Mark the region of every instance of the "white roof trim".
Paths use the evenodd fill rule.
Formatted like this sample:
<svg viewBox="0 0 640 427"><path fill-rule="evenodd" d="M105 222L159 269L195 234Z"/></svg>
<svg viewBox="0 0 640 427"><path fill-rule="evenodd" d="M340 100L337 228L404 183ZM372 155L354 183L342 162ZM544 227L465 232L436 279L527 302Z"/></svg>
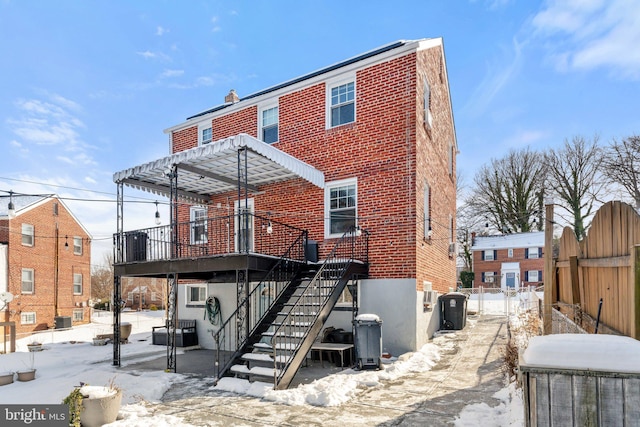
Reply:
<svg viewBox="0 0 640 427"><path fill-rule="evenodd" d="M179 197L196 202L206 202L211 195L237 190L237 152L243 148L247 148L248 185L255 190L258 186L295 178L302 178L316 186L324 189L324 173L292 156L247 134L240 134L235 136L190 149L150 162L114 173L113 182L122 182L128 186L141 190L168 197L170 193L170 182L165 173L176 164L178 168L178 187Z"/></svg>
<svg viewBox="0 0 640 427"><path fill-rule="evenodd" d="M503 249L514 248L523 248L544 247L545 243L544 236L544 231L536 232L518 233L493 236L484 236L476 237L474 244L471 249L472 251L481 250Z"/></svg>

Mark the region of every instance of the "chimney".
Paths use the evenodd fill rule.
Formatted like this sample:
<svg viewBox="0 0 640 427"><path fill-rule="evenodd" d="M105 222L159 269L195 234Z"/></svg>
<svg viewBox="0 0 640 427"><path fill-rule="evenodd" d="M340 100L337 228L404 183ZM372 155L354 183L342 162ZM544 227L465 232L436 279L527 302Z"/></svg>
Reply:
<svg viewBox="0 0 640 427"><path fill-rule="evenodd" d="M224 101L226 103L237 103L239 100L239 98L237 94L234 89L231 89L228 95L225 96Z"/></svg>

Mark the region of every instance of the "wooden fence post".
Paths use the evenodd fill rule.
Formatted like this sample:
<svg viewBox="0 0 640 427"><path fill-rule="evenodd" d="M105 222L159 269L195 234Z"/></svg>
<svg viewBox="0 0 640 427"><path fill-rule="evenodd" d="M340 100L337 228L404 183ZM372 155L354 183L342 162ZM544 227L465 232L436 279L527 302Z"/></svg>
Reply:
<svg viewBox="0 0 640 427"><path fill-rule="evenodd" d="M632 267L634 276L632 292L631 299L632 297L631 320L631 338L640 339L640 245L634 245L631 259L632 261Z"/></svg>
<svg viewBox="0 0 640 427"><path fill-rule="evenodd" d="M553 264L553 237L554 215L554 209L553 200L546 202L545 238L544 261L544 302L543 319L544 335L552 334L552 305L557 299L556 285L554 279L555 274Z"/></svg>

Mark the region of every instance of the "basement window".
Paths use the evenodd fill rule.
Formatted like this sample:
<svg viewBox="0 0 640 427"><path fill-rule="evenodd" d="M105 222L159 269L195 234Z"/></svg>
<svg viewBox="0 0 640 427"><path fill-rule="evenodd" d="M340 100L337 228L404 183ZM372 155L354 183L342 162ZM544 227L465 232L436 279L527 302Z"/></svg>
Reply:
<svg viewBox="0 0 640 427"><path fill-rule="evenodd" d="M207 295L207 285L186 285L186 302L187 306L192 305L204 305L206 301Z"/></svg>

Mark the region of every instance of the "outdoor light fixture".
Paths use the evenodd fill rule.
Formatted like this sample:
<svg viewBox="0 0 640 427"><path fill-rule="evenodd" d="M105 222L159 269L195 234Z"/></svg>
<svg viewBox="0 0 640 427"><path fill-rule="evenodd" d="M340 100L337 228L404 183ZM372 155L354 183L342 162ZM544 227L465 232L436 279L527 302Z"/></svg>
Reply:
<svg viewBox="0 0 640 427"><path fill-rule="evenodd" d="M356 229L356 235L357 237L361 236L362 232L361 228L359 227L361 226L357 226Z"/></svg>
<svg viewBox="0 0 640 427"><path fill-rule="evenodd" d="M11 189L9 192L10 200L8 206L8 214L9 218L14 218L15 216L15 207L12 198L13 192Z"/></svg>
<svg viewBox="0 0 640 427"><path fill-rule="evenodd" d="M68 236L65 236L65 246L64 244L65 250L67 250L69 249L68 239Z"/></svg>
<svg viewBox="0 0 640 427"><path fill-rule="evenodd" d="M158 201L155 201L156 208L155 217L155 223L156 225L160 225L161 223L160 214L158 210Z"/></svg>
<svg viewBox="0 0 640 427"><path fill-rule="evenodd" d="M428 238L431 238L433 233L431 225L429 225L428 228L428 232L427 234Z"/></svg>
<svg viewBox="0 0 640 427"><path fill-rule="evenodd" d="M267 226L266 230L268 234L272 234L273 230L273 229L271 221L269 221Z"/></svg>

